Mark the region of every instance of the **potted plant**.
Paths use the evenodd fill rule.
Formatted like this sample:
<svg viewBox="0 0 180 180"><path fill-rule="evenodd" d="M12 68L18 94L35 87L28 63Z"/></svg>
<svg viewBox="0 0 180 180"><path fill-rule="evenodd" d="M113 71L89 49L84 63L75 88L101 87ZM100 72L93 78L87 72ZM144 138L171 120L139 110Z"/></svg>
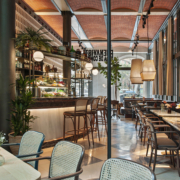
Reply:
<svg viewBox="0 0 180 180"><path fill-rule="evenodd" d="M50 42L53 40L46 39L45 40L44 35L48 33L49 32L40 32L44 29L43 25L39 30L36 31L30 27L25 28L25 31L20 31L15 39L15 47L19 49L20 48L28 47L28 48L32 50L33 49L39 49L44 48L48 51L50 51L51 47L51 46Z"/></svg>
<svg viewBox="0 0 180 180"><path fill-rule="evenodd" d="M33 102L34 103L32 91L31 93L30 89L31 88L27 89L28 84L30 87L30 84L34 81L32 80L29 81L29 78L22 79L24 78L20 75L20 79L17 80L17 90L19 93L19 95L14 98L16 99L12 100L11 101L11 118L7 120L11 121L10 122L12 130L12 132L8 134L9 139L9 143L20 143L21 139L23 134L29 130L30 130L30 126L29 123L34 121L34 120L36 117L32 115L31 114L29 110L28 110ZM10 147L13 154L18 154L19 147L17 146L12 146Z"/></svg>
<svg viewBox="0 0 180 180"><path fill-rule="evenodd" d="M121 65L120 65L117 57L114 57L114 59L111 59L111 85L115 85L115 97L117 101L117 90L120 90L121 83L120 82L121 75L119 71L120 69L121 71ZM107 73L108 75L107 68L108 67L104 67L100 64L102 63L98 63L98 68L100 72L101 75L102 73L105 77L106 79L107 77ZM107 61L105 61L106 66L107 65Z"/></svg>

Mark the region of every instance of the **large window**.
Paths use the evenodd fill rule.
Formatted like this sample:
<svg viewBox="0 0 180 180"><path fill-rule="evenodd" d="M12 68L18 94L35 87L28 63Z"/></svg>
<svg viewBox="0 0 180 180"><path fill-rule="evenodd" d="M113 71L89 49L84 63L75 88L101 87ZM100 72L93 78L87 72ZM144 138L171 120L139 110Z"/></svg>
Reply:
<svg viewBox="0 0 180 180"><path fill-rule="evenodd" d="M131 84L130 77L130 70L122 70L121 72L120 70L121 76L121 90L119 91L120 97L120 102L123 102L123 98L129 98L134 95L136 96L134 97L143 97L143 84L141 85L137 85Z"/></svg>

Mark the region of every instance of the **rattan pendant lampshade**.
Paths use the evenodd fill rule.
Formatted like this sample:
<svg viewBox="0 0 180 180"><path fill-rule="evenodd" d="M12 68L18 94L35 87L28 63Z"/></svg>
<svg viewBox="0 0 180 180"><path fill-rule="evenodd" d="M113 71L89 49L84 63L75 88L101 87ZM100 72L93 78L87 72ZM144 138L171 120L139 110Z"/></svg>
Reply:
<svg viewBox="0 0 180 180"><path fill-rule="evenodd" d="M144 60L142 63L141 75L142 81L154 81L156 73L155 64L154 66L154 61L152 60Z"/></svg>
<svg viewBox="0 0 180 180"><path fill-rule="evenodd" d="M142 65L142 59L133 59L131 63L131 71L130 76L131 84L143 84L143 83L140 73L141 73Z"/></svg>

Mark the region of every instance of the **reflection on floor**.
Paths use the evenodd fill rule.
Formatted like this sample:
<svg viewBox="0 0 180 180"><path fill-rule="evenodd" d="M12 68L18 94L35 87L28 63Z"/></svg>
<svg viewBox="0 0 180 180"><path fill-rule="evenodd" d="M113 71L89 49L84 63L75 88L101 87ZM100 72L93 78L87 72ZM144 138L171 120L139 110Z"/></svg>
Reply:
<svg viewBox="0 0 180 180"><path fill-rule="evenodd" d="M134 122L129 119L125 118L121 115L121 120L117 119L112 119L112 157L119 157L135 161L147 166L150 158L145 156L146 152L146 146L143 146L138 137L134 127ZM94 133L94 137L95 141L94 148L91 141L91 148L88 144L87 138L83 139L83 138L77 142L85 147L85 154L82 165L83 171L84 172L80 175L80 179L85 180L97 180L99 177L102 165L107 158L107 138L105 129L101 126L101 136L100 143L96 133ZM173 168L170 164L169 158L158 157L155 174L158 180L168 180L172 179L175 180L179 180L179 178L177 170ZM39 170L43 177L47 177L49 170L49 160L41 160L39 166ZM51 156L52 148L45 148L42 156Z"/></svg>

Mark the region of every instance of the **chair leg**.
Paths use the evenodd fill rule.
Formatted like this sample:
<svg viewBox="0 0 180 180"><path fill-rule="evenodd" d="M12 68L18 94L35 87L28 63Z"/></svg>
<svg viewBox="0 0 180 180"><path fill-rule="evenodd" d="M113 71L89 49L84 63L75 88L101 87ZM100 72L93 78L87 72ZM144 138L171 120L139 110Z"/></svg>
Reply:
<svg viewBox="0 0 180 180"><path fill-rule="evenodd" d="M148 128L144 127L144 144L143 145L145 146L146 132L146 129Z"/></svg>
<svg viewBox="0 0 180 180"><path fill-rule="evenodd" d="M154 172L155 170L156 163L157 155L157 149L155 149L154 159L153 170Z"/></svg>
<svg viewBox="0 0 180 180"><path fill-rule="evenodd" d="M99 142L100 140L99 127L98 124L98 114L96 114L96 125L98 132Z"/></svg>
<svg viewBox="0 0 180 180"><path fill-rule="evenodd" d="M64 118L63 131L63 140L65 140L65 116L64 114Z"/></svg>
<svg viewBox="0 0 180 180"><path fill-rule="evenodd" d="M149 164L149 168L151 165L153 153L153 148L151 146L151 154Z"/></svg>
<svg viewBox="0 0 180 180"><path fill-rule="evenodd" d="M88 139L89 145L90 146L89 131L88 131L87 118L87 113L85 116L85 124L86 126Z"/></svg>
<svg viewBox="0 0 180 180"><path fill-rule="evenodd" d="M80 116L78 116L78 137L79 135L80 123ZM84 138L84 134L83 132L83 136Z"/></svg>
<svg viewBox="0 0 180 180"><path fill-rule="evenodd" d="M93 113L93 118L90 119L91 131L93 144L94 145L93 130L92 122L93 124L94 122L94 115ZM91 116L92 116L92 115L91 114Z"/></svg>
<svg viewBox="0 0 180 180"><path fill-rule="evenodd" d="M78 143L77 142L76 133L76 116L74 116L74 142Z"/></svg>
<svg viewBox="0 0 180 180"><path fill-rule="evenodd" d="M146 157L147 157L149 149L149 143L150 143L148 139L147 146Z"/></svg>
<svg viewBox="0 0 180 180"><path fill-rule="evenodd" d="M179 163L179 150L177 150L177 167L179 176L180 178L180 174Z"/></svg>
<svg viewBox="0 0 180 180"><path fill-rule="evenodd" d="M174 155L174 151L172 151L172 156L173 154L172 158L173 162L173 166L175 167L175 162Z"/></svg>

